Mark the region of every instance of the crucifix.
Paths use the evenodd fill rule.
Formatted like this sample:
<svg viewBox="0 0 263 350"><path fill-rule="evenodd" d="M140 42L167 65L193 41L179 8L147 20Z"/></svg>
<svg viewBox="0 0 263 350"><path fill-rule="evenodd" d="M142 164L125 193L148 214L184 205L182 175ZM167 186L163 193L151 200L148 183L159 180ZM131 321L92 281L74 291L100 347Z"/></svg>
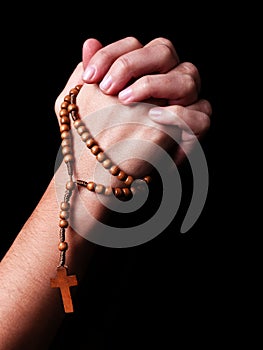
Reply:
<svg viewBox="0 0 263 350"><path fill-rule="evenodd" d="M51 278L50 280L50 284L52 288L60 288L63 303L65 312L69 313L73 312L73 307L72 300L70 292L70 288L71 286L75 286L78 284L77 280L76 275L67 275L67 268L63 266L59 266L57 270L57 275L55 278Z"/></svg>

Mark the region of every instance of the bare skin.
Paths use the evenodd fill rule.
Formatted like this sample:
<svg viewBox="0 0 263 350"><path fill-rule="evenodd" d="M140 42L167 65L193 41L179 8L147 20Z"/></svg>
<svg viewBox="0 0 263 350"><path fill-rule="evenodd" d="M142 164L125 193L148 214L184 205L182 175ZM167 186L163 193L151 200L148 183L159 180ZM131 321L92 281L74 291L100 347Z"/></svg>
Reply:
<svg viewBox="0 0 263 350"><path fill-rule="evenodd" d="M88 39L83 46L83 61L75 69L55 103L55 109L58 117L59 107L63 98L71 88L80 83L86 83L77 97L81 116L89 115L99 110L121 102L125 105L154 98L158 109L165 99L165 106L160 109L166 112L145 115L144 127L137 126L131 130L127 124L116 129L113 136L107 129L107 122L100 127L106 131L98 138L105 149L118 140L123 140L128 137L147 139L168 148L164 134L160 129L153 133L151 127L156 121L156 114L158 115L158 123L178 126L178 119L185 121L198 137L206 132L209 126L209 117L211 113L211 107L208 101L198 99L200 84L198 72L191 64L180 64L175 50L169 41L159 38L144 47L134 38L126 38L105 48L95 39ZM65 181L65 165L62 163L50 183L32 214L28 219L0 264L0 350L35 349L47 349L65 316L58 290L50 287L50 278L55 276L58 259L58 225L61 199L60 194L64 193ZM94 246L70 227L67 231L67 241L70 248L67 252L67 263L70 273L76 273L80 284L88 268L87 256L92 257ZM94 217L100 218L104 216L104 209L92 192L83 191L83 201ZM88 154L86 158L77 160L77 173L88 178L92 175L95 162L94 157ZM78 209L78 200L77 198L72 220L83 223L87 233L92 232L96 223L85 216ZM134 176L146 175L148 170L140 161L124 164L124 170L132 172ZM91 80L87 78L87 68L90 64L95 67L96 73ZM150 51L155 58L150 65L144 56ZM109 81L109 75L112 86L106 89L102 79ZM180 152L177 148L173 159L180 159ZM177 84L183 88L185 80L186 87L175 93ZM126 115L132 121L135 115L131 112ZM134 72L132 76L126 75L126 70ZM87 172L86 165L87 161L90 165ZM160 46L165 51L160 53ZM125 93L125 88L132 89ZM123 65L124 60L129 65ZM78 139L75 132L74 138ZM159 52L158 56L153 54Z"/></svg>

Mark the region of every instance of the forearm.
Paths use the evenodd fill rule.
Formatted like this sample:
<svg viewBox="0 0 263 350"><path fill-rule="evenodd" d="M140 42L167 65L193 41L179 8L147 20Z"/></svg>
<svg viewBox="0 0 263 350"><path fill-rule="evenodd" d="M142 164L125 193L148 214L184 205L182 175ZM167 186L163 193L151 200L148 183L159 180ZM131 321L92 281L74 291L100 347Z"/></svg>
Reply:
<svg viewBox="0 0 263 350"><path fill-rule="evenodd" d="M59 288L50 288L50 278L56 276L56 268L59 262L59 252L58 248L59 236L59 219L60 205L55 184L53 179L36 208L21 230L11 247L0 264L0 284L1 288L0 299L0 349L46 349L58 328L65 314L63 308ZM69 248L66 254L66 263L69 267L69 273L76 273L80 280L88 265L88 259L92 253L93 247L88 241L76 233L69 226L66 238ZM89 224L87 221L87 229Z"/></svg>

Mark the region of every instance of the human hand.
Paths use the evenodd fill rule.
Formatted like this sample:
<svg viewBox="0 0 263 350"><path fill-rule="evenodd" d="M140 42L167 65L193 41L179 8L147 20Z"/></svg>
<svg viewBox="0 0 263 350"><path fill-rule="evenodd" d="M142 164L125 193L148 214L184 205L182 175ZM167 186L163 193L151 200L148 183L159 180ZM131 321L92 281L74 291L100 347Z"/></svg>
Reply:
<svg viewBox="0 0 263 350"><path fill-rule="evenodd" d="M175 126L181 130L180 146L175 149L173 156L176 164L180 163L192 149L197 141L206 133L210 125L210 117L212 113L211 104L206 100L198 98L201 87L201 79L197 67L189 62L180 62L178 55L172 43L165 38L158 38L154 39L144 46L135 38L127 37L104 47L98 40L92 38L85 41L83 48L83 80L87 83L97 83L102 91L106 94L118 97L119 101L124 104L129 104L135 102L150 102L163 108L153 108L149 110L149 117L157 123Z"/></svg>
<svg viewBox="0 0 263 350"><path fill-rule="evenodd" d="M175 139L180 140L180 147L176 147L173 156L176 164L182 160L200 136L204 134L209 126L209 117L211 113L211 106L207 100L198 100L198 93L200 89L200 78L197 69L190 63L180 63L177 55L171 43L165 39L156 39L143 47L135 38L126 38L118 42L104 47L95 39L88 39L83 46L83 62L78 65L70 78L63 91L56 101L56 112L59 117L59 108L63 97L73 87L90 79L89 84L84 84L78 96L78 102L81 117L93 115L100 111L105 115L105 108L122 105L127 106L127 112L125 119L121 120L117 129L112 133L110 118L97 118L94 124L100 124L99 144L106 150L113 143L123 142L126 138L132 138L140 140L146 140L153 144L157 144L167 150L171 149L171 144L165 133L165 125L181 135ZM135 178L143 176L149 171L146 162L131 159L122 163L122 167L127 173L131 173ZM94 157L90 159L79 159L77 169L77 175L88 178L94 176L91 172L95 165ZM129 108L135 102L146 102L147 107L142 113L143 126L134 124L132 129L129 123L134 121L134 109ZM154 156L150 150L141 148L138 152L143 152L143 159L150 159ZM92 78L87 79L87 72L90 65L96 67ZM125 145L125 151L128 159L136 150ZM110 88L105 88L105 75L106 81L111 82ZM133 75L129 75L126 70L133 72ZM156 130L156 120L159 126ZM87 160L90 165L87 169ZM125 65L122 61L130 63Z"/></svg>

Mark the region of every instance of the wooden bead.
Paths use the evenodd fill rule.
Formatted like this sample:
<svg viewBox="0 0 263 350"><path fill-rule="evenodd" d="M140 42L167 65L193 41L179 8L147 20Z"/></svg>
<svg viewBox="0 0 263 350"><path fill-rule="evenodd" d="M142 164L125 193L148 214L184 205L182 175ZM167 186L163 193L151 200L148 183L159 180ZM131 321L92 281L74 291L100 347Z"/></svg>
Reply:
<svg viewBox="0 0 263 350"><path fill-rule="evenodd" d="M68 124L62 124L60 127L60 132L63 133L65 131L69 131L70 129L70 125Z"/></svg>
<svg viewBox="0 0 263 350"><path fill-rule="evenodd" d="M60 214L60 218L63 219L68 219L69 217L69 211L61 211Z"/></svg>
<svg viewBox="0 0 263 350"><path fill-rule="evenodd" d="M82 84L79 84L74 87L76 88L79 92L82 87Z"/></svg>
<svg viewBox="0 0 263 350"><path fill-rule="evenodd" d="M68 227L68 221L64 219L61 219L59 223L59 225L61 228L65 228Z"/></svg>
<svg viewBox="0 0 263 350"><path fill-rule="evenodd" d="M94 182L91 181L87 183L87 189L90 191L95 191L95 188L96 186Z"/></svg>
<svg viewBox="0 0 263 350"><path fill-rule="evenodd" d="M77 129L78 134L81 135L88 130L86 129L85 125L80 125Z"/></svg>
<svg viewBox="0 0 263 350"><path fill-rule="evenodd" d="M109 169L112 165L112 161L108 158L106 159L102 162L103 167L107 169Z"/></svg>
<svg viewBox="0 0 263 350"><path fill-rule="evenodd" d="M91 149L92 154L96 155L100 153L101 151L100 147L98 145L94 145Z"/></svg>
<svg viewBox="0 0 263 350"><path fill-rule="evenodd" d="M60 119L60 123L63 124L70 124L70 118L67 116L62 116Z"/></svg>
<svg viewBox="0 0 263 350"><path fill-rule="evenodd" d="M111 186L107 186L106 188L105 186L104 194L107 196L109 196L113 194L113 190Z"/></svg>
<svg viewBox="0 0 263 350"><path fill-rule="evenodd" d="M70 95L66 95L64 98L64 100L66 103L67 101L69 105L71 102L71 96Z"/></svg>
<svg viewBox="0 0 263 350"><path fill-rule="evenodd" d="M64 131L61 133L61 137L62 139L71 138L71 134L70 131Z"/></svg>
<svg viewBox="0 0 263 350"><path fill-rule="evenodd" d="M73 162L74 158L72 154L68 154L63 157L65 158L63 158L65 163L72 162Z"/></svg>
<svg viewBox="0 0 263 350"><path fill-rule="evenodd" d="M74 95L77 96L79 92L79 88L78 90L75 86L75 88L72 88L69 93L70 95Z"/></svg>
<svg viewBox="0 0 263 350"><path fill-rule="evenodd" d="M151 181L152 180L150 176L146 176L143 178L146 183L149 184Z"/></svg>
<svg viewBox="0 0 263 350"><path fill-rule="evenodd" d="M123 196L123 192L121 188L117 187L114 189L114 194L117 198L121 198Z"/></svg>
<svg viewBox="0 0 263 350"><path fill-rule="evenodd" d="M73 111L77 112L78 110L78 106L76 104L72 103L68 105L68 109L67 107L69 113L73 112Z"/></svg>
<svg viewBox="0 0 263 350"><path fill-rule="evenodd" d="M83 121L80 119L78 119L74 121L73 124L76 129L79 127L84 125Z"/></svg>
<svg viewBox="0 0 263 350"><path fill-rule="evenodd" d="M71 152L71 147L67 146L63 146L65 147L62 147L62 151L61 151L63 155L70 154Z"/></svg>
<svg viewBox="0 0 263 350"><path fill-rule="evenodd" d="M59 115L61 117L68 116L68 112L66 108L65 110L64 108L60 110Z"/></svg>
<svg viewBox="0 0 263 350"><path fill-rule="evenodd" d="M91 148L95 145L97 144L96 140L92 138L89 138L86 142L86 146L89 148Z"/></svg>
<svg viewBox="0 0 263 350"><path fill-rule="evenodd" d="M104 152L102 151L101 151L97 154L96 158L99 162L103 162L106 158L106 156Z"/></svg>
<svg viewBox="0 0 263 350"><path fill-rule="evenodd" d="M58 245L58 249L61 251L66 251L68 249L68 245L67 242L63 241L65 242L60 242Z"/></svg>
<svg viewBox="0 0 263 350"><path fill-rule="evenodd" d="M62 140L61 145L62 147L66 147L71 146L72 142L71 143L71 138L66 138Z"/></svg>
<svg viewBox="0 0 263 350"><path fill-rule="evenodd" d="M81 134L81 137L82 141L86 142L91 136L89 132L87 130L85 131Z"/></svg>
<svg viewBox="0 0 263 350"><path fill-rule="evenodd" d="M116 165L112 165L109 171L113 176L117 176L120 171L120 168Z"/></svg>
<svg viewBox="0 0 263 350"><path fill-rule="evenodd" d="M134 178L130 175L128 175L124 182L126 186L131 186L132 182L133 184Z"/></svg>
<svg viewBox="0 0 263 350"><path fill-rule="evenodd" d="M66 111L69 103L65 101L63 101L60 106L61 109L66 109Z"/></svg>
<svg viewBox="0 0 263 350"><path fill-rule="evenodd" d="M101 184L97 184L95 188L95 192L99 194L104 193L105 189L105 187Z"/></svg>
<svg viewBox="0 0 263 350"><path fill-rule="evenodd" d="M66 189L71 191L75 188L75 184L74 181L68 181L66 184Z"/></svg>
<svg viewBox="0 0 263 350"><path fill-rule="evenodd" d="M128 187L124 187L123 189L122 187L122 191L124 195L127 199L131 197L132 196L132 192L131 191Z"/></svg>
<svg viewBox="0 0 263 350"><path fill-rule="evenodd" d="M122 170L118 173L117 178L121 181L122 181L126 179L127 178L127 174Z"/></svg>
<svg viewBox="0 0 263 350"><path fill-rule="evenodd" d="M70 203L68 202L61 202L60 206L61 210L66 211L64 210L69 210L70 208Z"/></svg>

